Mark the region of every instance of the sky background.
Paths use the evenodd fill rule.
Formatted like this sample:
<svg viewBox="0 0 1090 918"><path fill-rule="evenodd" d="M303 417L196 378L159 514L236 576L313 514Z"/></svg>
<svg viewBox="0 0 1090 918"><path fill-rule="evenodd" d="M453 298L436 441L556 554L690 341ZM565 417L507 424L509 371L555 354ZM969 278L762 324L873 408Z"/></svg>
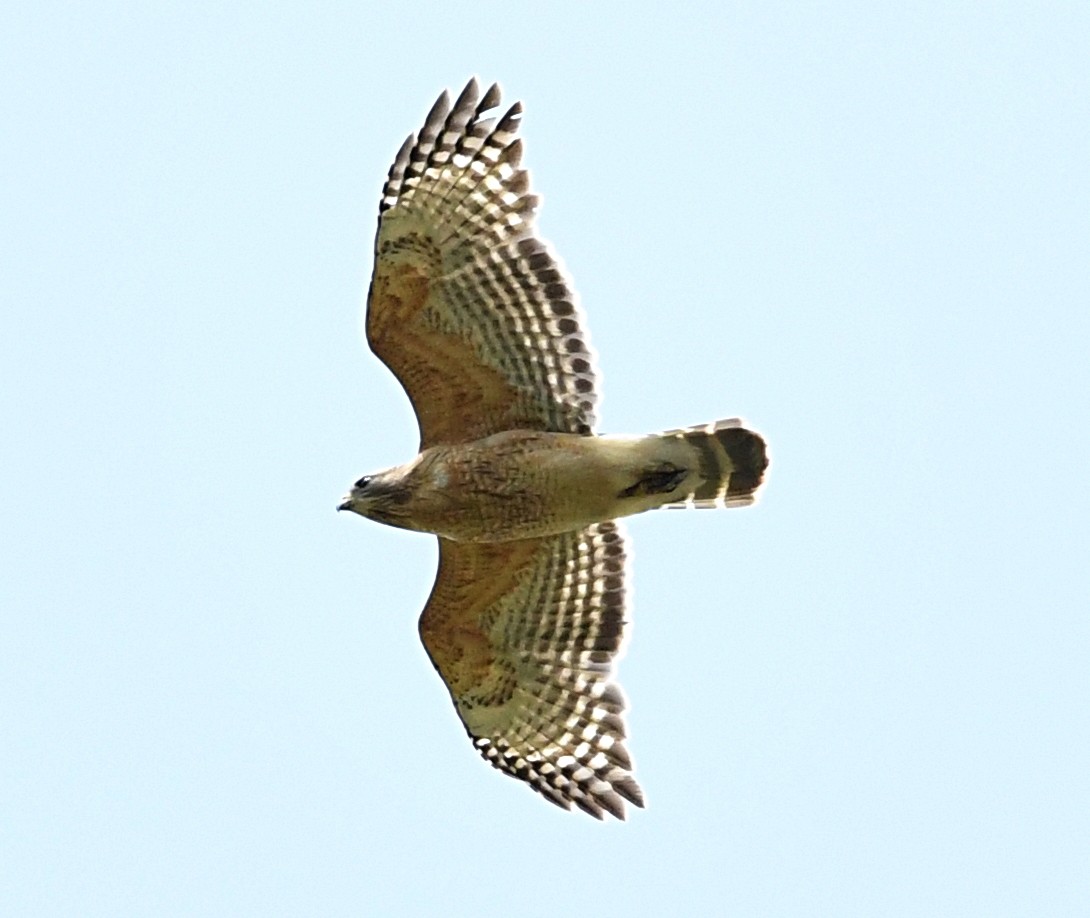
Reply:
<svg viewBox="0 0 1090 918"><path fill-rule="evenodd" d="M7 4L0 18L0 913L7 915L394 915L1076 916L1090 913L1090 10L1085 3L776 3L443 5L190 3ZM361 321L379 193L393 154L445 86L458 90L473 73L525 102L526 162L545 201L539 228L564 259L582 299L604 376L603 431L634 434L741 414L768 437L774 465L761 501L750 511L650 514L630 521L634 629L619 675L630 701L629 746L650 805L621 825L561 811L478 759L417 639L416 621L435 574L435 541L334 511L356 477L412 457L417 429L406 396L361 340Z"/></svg>

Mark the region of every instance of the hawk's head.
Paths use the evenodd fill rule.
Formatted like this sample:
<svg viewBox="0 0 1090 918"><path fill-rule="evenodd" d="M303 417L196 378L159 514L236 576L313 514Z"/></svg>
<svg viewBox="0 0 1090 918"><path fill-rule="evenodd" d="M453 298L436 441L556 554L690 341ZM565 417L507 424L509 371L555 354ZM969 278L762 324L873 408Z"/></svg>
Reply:
<svg viewBox="0 0 1090 918"><path fill-rule="evenodd" d="M337 509L350 511L385 524L405 528L405 506L410 496L409 490L406 486L399 467L387 471L365 476L356 482L347 496Z"/></svg>

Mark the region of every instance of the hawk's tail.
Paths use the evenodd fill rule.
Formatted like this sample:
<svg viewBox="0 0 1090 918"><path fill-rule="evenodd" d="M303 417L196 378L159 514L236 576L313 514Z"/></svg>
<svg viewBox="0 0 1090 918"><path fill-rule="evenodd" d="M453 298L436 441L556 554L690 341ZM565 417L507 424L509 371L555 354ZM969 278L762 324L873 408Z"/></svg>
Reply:
<svg viewBox="0 0 1090 918"><path fill-rule="evenodd" d="M659 441L669 441L688 454L687 465L697 473L686 478L687 492L662 506L670 508L701 508L745 506L754 503L756 491L761 484L768 465L765 443L760 435L742 426L742 421L736 418L716 421L709 424L664 432L659 437Z"/></svg>

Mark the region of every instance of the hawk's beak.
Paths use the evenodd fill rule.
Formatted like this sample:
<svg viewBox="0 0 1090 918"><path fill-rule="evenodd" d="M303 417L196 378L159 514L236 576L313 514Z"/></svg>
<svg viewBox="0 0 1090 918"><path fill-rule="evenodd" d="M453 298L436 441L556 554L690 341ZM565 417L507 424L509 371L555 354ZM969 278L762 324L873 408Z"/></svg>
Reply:
<svg viewBox="0 0 1090 918"><path fill-rule="evenodd" d="M348 498L336 507L337 511L350 510L352 509L351 504L352 503L351 498Z"/></svg>

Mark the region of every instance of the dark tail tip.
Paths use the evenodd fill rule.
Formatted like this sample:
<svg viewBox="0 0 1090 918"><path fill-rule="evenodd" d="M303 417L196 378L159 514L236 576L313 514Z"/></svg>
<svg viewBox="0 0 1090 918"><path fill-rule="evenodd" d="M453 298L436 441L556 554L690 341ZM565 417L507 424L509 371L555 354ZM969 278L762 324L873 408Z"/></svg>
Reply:
<svg viewBox="0 0 1090 918"><path fill-rule="evenodd" d="M732 467L726 496L728 500L748 497L753 494L762 482L768 463L765 441L759 434L741 427L727 427L717 430L714 434L730 459Z"/></svg>

